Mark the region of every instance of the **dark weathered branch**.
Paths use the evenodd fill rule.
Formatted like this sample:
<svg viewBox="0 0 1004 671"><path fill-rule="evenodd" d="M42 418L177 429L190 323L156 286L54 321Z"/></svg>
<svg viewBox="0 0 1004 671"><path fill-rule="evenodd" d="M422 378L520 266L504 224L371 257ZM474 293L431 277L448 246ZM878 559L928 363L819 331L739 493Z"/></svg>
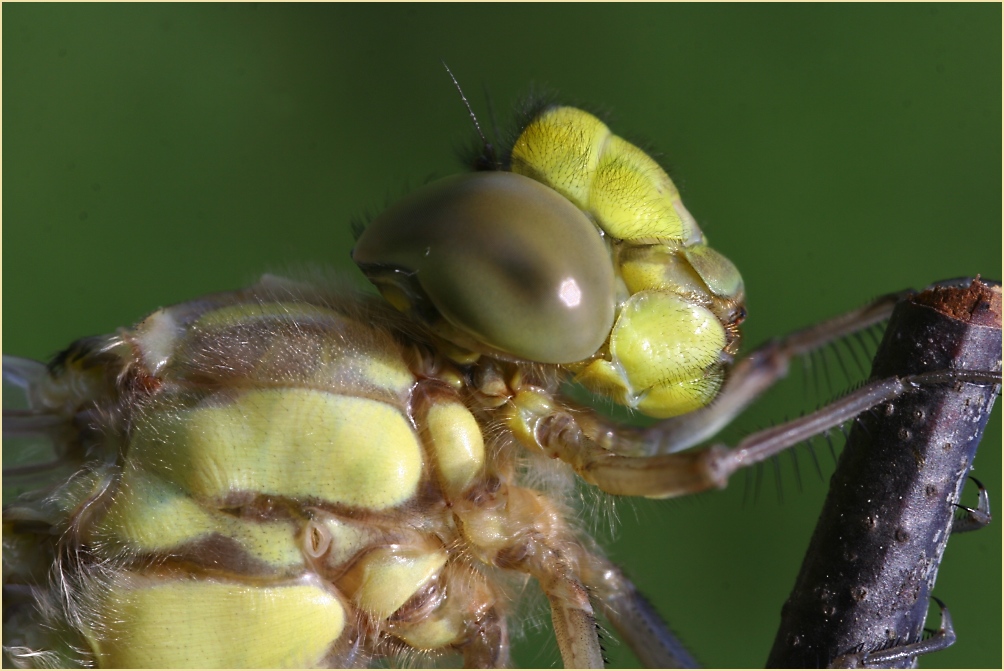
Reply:
<svg viewBox="0 0 1004 671"><path fill-rule="evenodd" d="M782 610L782 622L767 663L771 667L821 667L848 662L847 653L866 653L850 659L868 665L867 653L920 639L932 590L952 524L953 514L1000 385L955 384L925 386L858 418L831 481L830 491L792 593ZM976 282L965 288L933 288L897 305L873 364L872 378L940 370L1001 371L1001 289ZM901 668L914 666L915 657L889 661L875 660L878 666Z"/></svg>

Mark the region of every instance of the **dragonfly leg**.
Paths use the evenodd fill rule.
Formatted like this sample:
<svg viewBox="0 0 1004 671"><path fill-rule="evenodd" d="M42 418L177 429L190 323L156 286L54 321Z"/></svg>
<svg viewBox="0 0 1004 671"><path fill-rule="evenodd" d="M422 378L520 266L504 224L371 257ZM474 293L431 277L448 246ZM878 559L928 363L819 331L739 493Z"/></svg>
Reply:
<svg viewBox="0 0 1004 671"><path fill-rule="evenodd" d="M975 509L956 503L955 506L960 510L965 511L965 515L954 518L951 531L953 534L977 530L987 526L992 520L988 493L982 483L972 475L968 477L977 485L979 493L977 508Z"/></svg>
<svg viewBox="0 0 1004 671"><path fill-rule="evenodd" d="M506 668L511 665L509 640L506 619L496 608L491 608L482 618L476 631L468 642L461 647L465 668Z"/></svg>
<svg viewBox="0 0 1004 671"><path fill-rule="evenodd" d="M583 550L581 544L563 522L564 516L557 506L542 494L527 488L496 482L454 504L454 509L461 531L472 551L483 560L500 568L526 574L536 579L549 602L558 646L565 668L602 668L604 664L595 618L588 591L579 575Z"/></svg>
<svg viewBox="0 0 1004 671"><path fill-rule="evenodd" d="M586 561L585 580L603 614L646 668L697 668L698 664L645 598L619 568L601 557L593 556Z"/></svg>
<svg viewBox="0 0 1004 671"><path fill-rule="evenodd" d="M892 663L926 654L943 650L954 644L956 640L956 636L949 610L941 600L932 596L939 607L941 617L939 628L932 636L917 642L899 645L877 651L848 653L837 657L832 661L830 668L865 668L869 667L890 668Z"/></svg>
<svg viewBox="0 0 1004 671"><path fill-rule="evenodd" d="M565 668L601 668L605 666L598 636L597 625L587 590L561 553L551 547L541 538L528 538L523 544L509 548L496 559L497 565L527 573L536 578L549 602L556 640Z"/></svg>
<svg viewBox="0 0 1004 671"><path fill-rule="evenodd" d="M677 452L707 441L738 416L757 398L773 385L787 376L791 359L804 356L848 336L865 330L888 319L897 302L910 295L913 291L904 291L881 297L867 305L816 325L792 333L787 336L769 341L735 363L714 402L708 406L680 416L664 420L647 431L645 443L631 446L639 456ZM592 426L582 426L590 435L605 448L618 451L628 446L618 444L616 436L623 431L600 419L595 419Z"/></svg>
<svg viewBox="0 0 1004 671"><path fill-rule="evenodd" d="M626 456L604 448L587 436L571 413L559 409L536 422L536 443L545 453L569 463L585 480L612 494L658 498L668 498L726 486L729 478L735 471L765 460L793 446L853 419L873 407L894 400L912 389L928 385L971 383L982 385L1000 385L1001 372L990 371L942 370L887 378L871 381L850 394L811 414L749 435L732 449L717 444L681 453L663 454L657 447L651 448L655 456ZM621 435L623 441L642 440L643 444L658 443L661 436L657 426L650 432L632 432ZM627 454L637 453L639 449L628 445Z"/></svg>

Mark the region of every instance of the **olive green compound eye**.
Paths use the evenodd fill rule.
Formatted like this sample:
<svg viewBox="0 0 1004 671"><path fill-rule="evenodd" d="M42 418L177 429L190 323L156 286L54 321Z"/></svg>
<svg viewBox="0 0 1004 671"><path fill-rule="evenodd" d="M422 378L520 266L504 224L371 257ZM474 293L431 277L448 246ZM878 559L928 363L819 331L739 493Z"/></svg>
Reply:
<svg viewBox="0 0 1004 671"><path fill-rule="evenodd" d="M517 358L544 363L569 363L589 358L604 344L614 321L615 283L610 253L599 230L583 212L556 191L528 177L506 172L482 172L445 178L417 190L374 219L360 237L353 251L353 259L396 308L429 324L441 337L473 351L501 352Z"/></svg>

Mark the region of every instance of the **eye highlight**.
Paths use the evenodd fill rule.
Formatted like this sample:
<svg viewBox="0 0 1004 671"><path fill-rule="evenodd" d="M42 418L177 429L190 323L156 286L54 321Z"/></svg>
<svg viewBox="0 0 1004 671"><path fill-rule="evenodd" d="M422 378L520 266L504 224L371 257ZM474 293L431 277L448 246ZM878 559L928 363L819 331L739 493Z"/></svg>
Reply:
<svg viewBox="0 0 1004 671"><path fill-rule="evenodd" d="M506 172L484 172L446 178L420 189L377 217L364 231L353 252L353 258L372 281L401 309L429 324L443 338L477 352L494 350L525 360L555 364L570 363L589 358L603 345L614 321L615 285L611 254L599 230L581 210L556 191L528 177Z"/></svg>

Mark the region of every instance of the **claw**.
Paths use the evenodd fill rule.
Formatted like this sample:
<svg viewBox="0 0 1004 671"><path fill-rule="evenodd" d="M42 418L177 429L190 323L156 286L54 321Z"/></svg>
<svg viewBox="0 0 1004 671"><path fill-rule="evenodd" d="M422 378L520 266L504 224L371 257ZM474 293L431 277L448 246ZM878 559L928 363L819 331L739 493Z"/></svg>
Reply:
<svg viewBox="0 0 1004 671"><path fill-rule="evenodd" d="M951 532L958 533L972 531L983 528L989 524L992 518L987 490L980 481L972 476L968 476L978 487L979 495L977 508L975 509L956 503L955 506L961 510L965 511L965 515L955 518L953 522Z"/></svg>
<svg viewBox="0 0 1004 671"><path fill-rule="evenodd" d="M950 613L947 606L938 598L931 595L931 599L937 603L940 613L940 622L938 630L929 637L913 643L899 645L882 650L870 652L856 652L839 656L833 660L830 668L847 668L888 667L890 663L908 658L912 658L946 649L955 643L956 637Z"/></svg>

